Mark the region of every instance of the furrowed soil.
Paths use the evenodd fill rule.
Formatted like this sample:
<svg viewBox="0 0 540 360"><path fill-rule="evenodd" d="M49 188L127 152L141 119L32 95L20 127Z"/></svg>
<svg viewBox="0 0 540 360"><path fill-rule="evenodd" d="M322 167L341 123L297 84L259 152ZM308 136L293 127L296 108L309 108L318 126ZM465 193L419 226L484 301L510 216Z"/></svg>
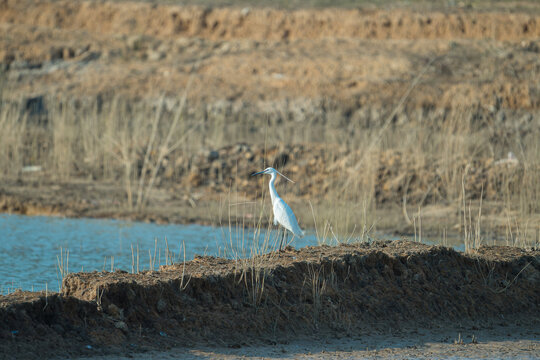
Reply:
<svg viewBox="0 0 540 360"><path fill-rule="evenodd" d="M275 351L296 351L303 346L316 353L321 350L320 339L326 339L330 353L337 346L353 346L358 355L376 356L377 352L363 352L367 346L382 352L377 355L400 356L399 348L405 348L401 354L415 354L411 341L416 336L415 346L428 338L464 354L479 343L476 354L500 354L535 357L539 355L540 252L506 247L483 247L466 255L447 248L402 241L380 241L353 245L323 246L272 253L257 258L232 260L201 256L185 263L161 267L160 271L131 274L123 272L80 273L70 274L64 279L62 293L38 293L16 292L0 299L0 353L7 358L27 358L120 355L141 356L134 353L160 350L146 355L166 358L177 353L195 356L230 349L223 356L240 356L240 348L261 347L276 357ZM496 342L509 337L515 340L518 331L523 343L502 353ZM336 358L347 355L336 350ZM169 356L161 351L171 349Z"/></svg>

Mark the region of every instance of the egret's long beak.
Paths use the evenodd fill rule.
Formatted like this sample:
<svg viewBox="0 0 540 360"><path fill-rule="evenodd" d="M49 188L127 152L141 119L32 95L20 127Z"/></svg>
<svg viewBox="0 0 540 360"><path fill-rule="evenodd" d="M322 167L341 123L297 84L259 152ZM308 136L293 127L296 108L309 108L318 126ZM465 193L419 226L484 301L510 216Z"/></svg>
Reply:
<svg viewBox="0 0 540 360"><path fill-rule="evenodd" d="M261 171L256 173L251 174L251 176L260 175L258 174L263 174L264 172L265 171Z"/></svg>
<svg viewBox="0 0 540 360"><path fill-rule="evenodd" d="M293 183L295 183L295 182L284 175L278 171L276 169L276 172L289 181Z"/></svg>

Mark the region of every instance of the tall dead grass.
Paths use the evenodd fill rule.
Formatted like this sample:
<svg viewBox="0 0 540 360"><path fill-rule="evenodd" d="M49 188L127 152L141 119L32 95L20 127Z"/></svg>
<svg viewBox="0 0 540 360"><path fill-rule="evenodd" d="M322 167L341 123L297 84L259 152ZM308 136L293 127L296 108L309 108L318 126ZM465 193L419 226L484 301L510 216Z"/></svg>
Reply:
<svg viewBox="0 0 540 360"><path fill-rule="evenodd" d="M330 230L344 238L366 237L367 232L373 230L381 220L375 214L379 206L403 207L405 218L412 224L418 209L434 203L455 207L457 212L462 211L464 200L473 207L479 207L479 186L484 189L483 196L502 204L508 235L514 243L531 243L538 240L538 227L534 222L540 212L540 126L531 121L524 125L524 117L502 120L480 108L461 108L434 110L404 108L397 112L381 110L372 114L369 119L349 117L338 108L331 107L311 118L307 116L299 123L286 114L279 118L255 119L235 119L234 115L215 109L204 114L194 113L185 95L177 98L164 97L137 101L120 97L85 99L62 99L52 96L40 98L46 113L32 113L27 100L14 101L2 100L0 106L0 177L18 177L28 166L40 166L46 176L62 181L81 177L121 183L125 191L125 206L136 211L143 208L153 189L165 181L176 182L187 174L175 167L178 160L189 158L201 151L238 143L260 143L265 140L268 145L326 143L324 168L311 171L329 174L331 179L324 206L315 206L319 225L331 237ZM402 203L379 204L376 197L388 185L401 195ZM382 166L393 167L392 183L381 184ZM516 154L518 164L494 164L499 159L504 159L510 150ZM478 162L494 159L489 172L478 174ZM299 208L309 224L312 212L305 203ZM394 163L387 159L399 153Z"/></svg>

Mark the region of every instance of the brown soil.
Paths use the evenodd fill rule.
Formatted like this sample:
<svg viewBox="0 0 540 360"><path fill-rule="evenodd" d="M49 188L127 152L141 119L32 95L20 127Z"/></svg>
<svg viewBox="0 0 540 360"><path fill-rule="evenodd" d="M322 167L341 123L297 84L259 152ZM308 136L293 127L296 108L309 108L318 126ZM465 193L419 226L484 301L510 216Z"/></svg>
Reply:
<svg viewBox="0 0 540 360"><path fill-rule="evenodd" d="M419 13L412 11L395 10L391 11L369 10L328 9L285 11L268 8L258 9L186 7L143 2L104 2L82 1L28 2L11 0L4 1L2 18L5 22L20 23L65 29L84 29L92 33L117 34L129 34L136 33L162 37L199 37L215 39L228 39L247 38L259 40L316 39L331 37L388 39L441 38L493 38L499 40L509 40L540 37L540 17L538 7L511 14L467 11L467 9L456 9L443 13L438 11Z"/></svg>
<svg viewBox="0 0 540 360"><path fill-rule="evenodd" d="M504 247L484 247L470 254L462 254L445 248L400 241L382 241L366 244L308 248L298 251L291 248L245 262L209 257L197 257L188 263L161 267L160 271L131 274L119 271L112 273L101 272L71 274L64 280L62 293L40 293L16 292L0 298L0 353L9 358L39 358L43 356L75 356L137 352L179 346L193 347L202 344L237 346L277 343L312 336L319 337L416 331L420 329L441 329L458 324L465 329L483 329L501 325L512 326L528 323L528 329L538 327L540 295L540 252Z"/></svg>
<svg viewBox="0 0 540 360"><path fill-rule="evenodd" d="M8 70L13 92L30 96L54 94L79 98L94 97L105 99L112 94L146 98L163 94L174 96L182 93L191 74L196 76L189 89L190 106L196 109L204 104L210 117L213 110L230 114L231 120L240 115L254 119L262 115L278 116L287 106L293 117L313 113L335 106L343 113L357 110L356 118L366 117L364 112L393 106L432 58L436 60L406 104L410 107L427 109L479 105L484 109L538 109L540 103L538 81L540 22L540 7L534 1L524 10L512 13L504 11L482 12L469 9L448 9L441 11L319 9L288 11L268 9L250 9L186 7L141 2L5 1L0 8L0 25L7 36L0 39L0 61ZM197 117L205 112L197 109Z"/></svg>
<svg viewBox="0 0 540 360"><path fill-rule="evenodd" d="M500 201L501 187L512 188L514 179L522 179L524 168L495 165L511 149L507 142L538 132L538 113L540 106L540 8L537 2L497 3L489 11L460 6L418 11L403 8L317 9L278 10L267 8L213 8L142 2L46 1L6 1L0 4L0 53L0 64L7 78L2 97L20 100L50 123L54 113L50 102L76 101L100 106L115 96L151 103L161 96L172 101L182 94L190 78L186 120L204 123L204 127L221 133L221 145L202 144L200 151L172 156L159 179L147 212L134 214L124 209L125 193L121 179L103 180L79 160L71 180L59 181L52 168L34 177L23 174L17 179L3 181L0 190L0 208L5 212L78 216L110 216L173 222L215 222L215 215L197 205L219 200L232 190L239 193L240 199L255 199L260 185L247 179L247 174L267 164L281 164L289 176L301 180L292 190L292 203L308 197L313 201L323 201L328 194L343 193L339 170L356 163L359 155L352 144L365 129L378 129L419 75L423 75L391 123L406 132L418 126L444 126L445 119L462 116L473 119L472 129L487 129L482 133L498 150L473 162L464 158L460 172L468 166L466 193L475 200L484 192L487 201ZM376 203L400 208L404 198L415 208L438 202L438 213L459 197L448 194L441 176L444 166L429 159L419 166L410 164L410 154L391 152L380 154L374 194ZM261 142L266 136L263 118L277 132L266 156ZM536 161L527 169L532 176L538 172ZM411 227L403 218L396 228ZM346 142L348 151L339 147Z"/></svg>

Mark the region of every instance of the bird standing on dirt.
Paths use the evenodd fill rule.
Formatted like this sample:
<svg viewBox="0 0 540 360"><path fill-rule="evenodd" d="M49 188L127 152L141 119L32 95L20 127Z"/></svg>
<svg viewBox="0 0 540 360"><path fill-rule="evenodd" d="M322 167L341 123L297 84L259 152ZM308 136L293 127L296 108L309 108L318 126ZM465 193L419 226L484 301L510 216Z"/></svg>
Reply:
<svg viewBox="0 0 540 360"><path fill-rule="evenodd" d="M280 198L275 188L274 183L278 173L279 174L289 181L295 183L272 167L268 167L263 171L252 174L252 176L260 174L268 174L272 176L269 182L269 186L274 216L274 225L280 224L286 229L290 231L294 236L303 237L305 232L299 227L298 222L292 210L284 200ZM279 250L282 250L283 242L288 243L285 240L288 232L284 231L284 235L280 243Z"/></svg>

